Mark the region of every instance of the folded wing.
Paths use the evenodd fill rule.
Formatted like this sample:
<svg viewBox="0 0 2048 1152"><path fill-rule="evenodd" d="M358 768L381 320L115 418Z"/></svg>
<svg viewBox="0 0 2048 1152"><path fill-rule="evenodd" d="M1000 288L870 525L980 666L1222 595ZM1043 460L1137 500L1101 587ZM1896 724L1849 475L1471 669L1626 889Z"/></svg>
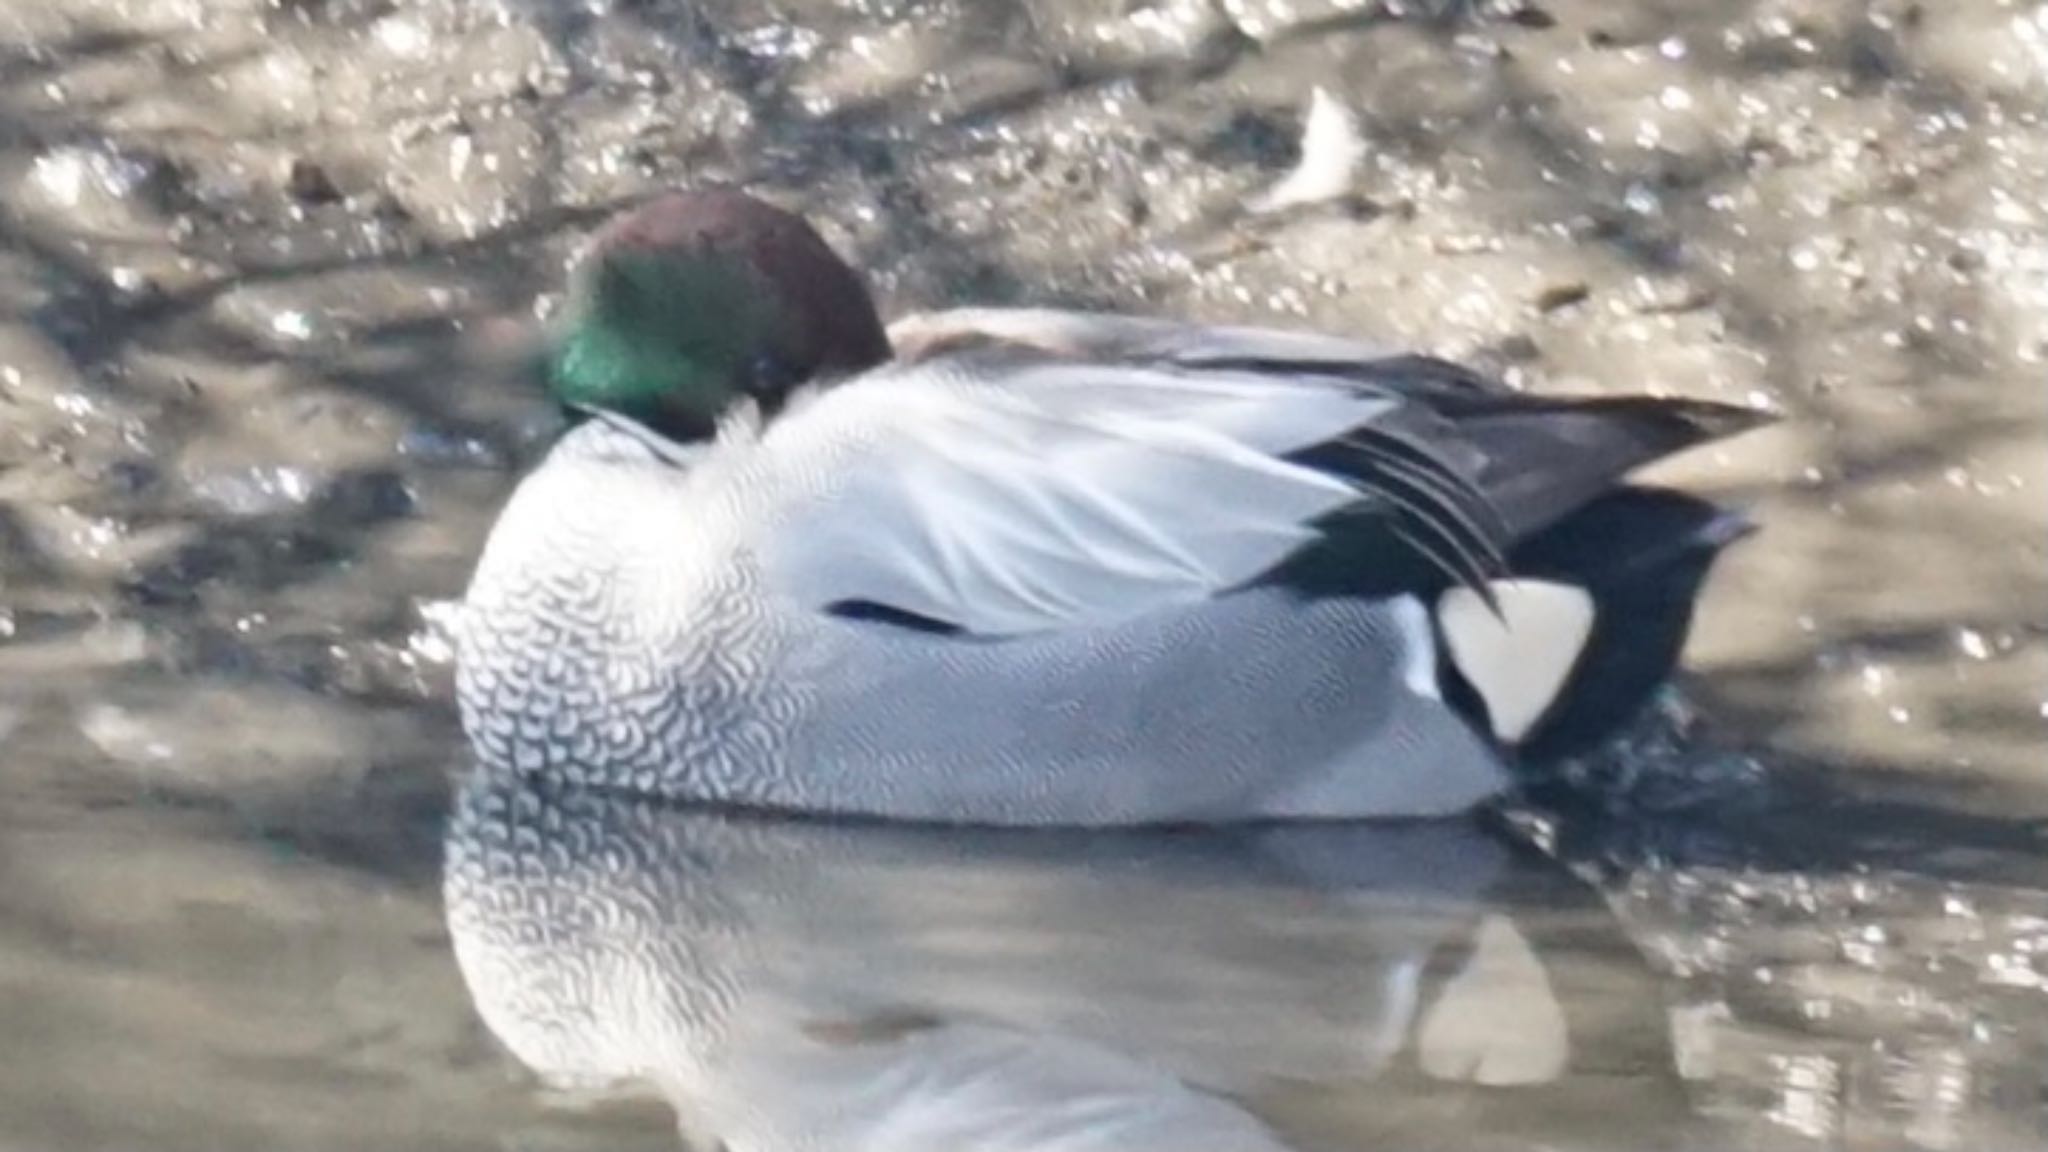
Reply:
<svg viewBox="0 0 2048 1152"><path fill-rule="evenodd" d="M1459 467L1400 431L1402 403L1395 394L1350 381L1032 359L1005 364L998 383L985 383L972 355L868 375L852 387L828 390L787 412L764 432L759 449L786 496L756 550L775 589L819 608L849 600L879 604L989 637L1106 624L1169 605L1196 601L1258 577L1319 536L1318 521L1334 514L1409 516L1417 509L1461 550L1497 555L1499 543L1470 513L1485 505ZM1346 445L1352 466L1328 467L1288 458L1325 445Z"/></svg>

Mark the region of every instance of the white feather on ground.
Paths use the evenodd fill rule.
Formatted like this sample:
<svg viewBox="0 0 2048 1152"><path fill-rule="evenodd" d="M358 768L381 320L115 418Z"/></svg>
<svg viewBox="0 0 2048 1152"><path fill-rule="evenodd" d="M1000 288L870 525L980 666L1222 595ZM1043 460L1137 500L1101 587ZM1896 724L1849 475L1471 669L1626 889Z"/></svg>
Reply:
<svg viewBox="0 0 2048 1152"><path fill-rule="evenodd" d="M1366 145L1353 112L1319 85L1312 92L1304 123L1300 158L1293 170L1272 187L1246 201L1246 209L1255 214L1271 213L1290 207L1331 200L1347 195L1352 189L1357 168L1366 156Z"/></svg>

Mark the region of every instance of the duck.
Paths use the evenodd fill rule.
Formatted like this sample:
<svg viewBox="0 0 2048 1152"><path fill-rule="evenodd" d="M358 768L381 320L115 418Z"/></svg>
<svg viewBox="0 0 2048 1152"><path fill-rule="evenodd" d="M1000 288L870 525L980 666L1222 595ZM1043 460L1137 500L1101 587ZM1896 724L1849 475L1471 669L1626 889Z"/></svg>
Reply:
<svg viewBox="0 0 2048 1152"><path fill-rule="evenodd" d="M1729 544L1756 529L1745 511L1629 478L1645 464L1770 423L1768 412L1699 398L1525 393L1447 359L1320 333L1051 308L958 307L883 323L863 279L806 220L743 189L719 186L668 191L605 223L576 264L544 357L547 388L571 425L515 487L490 530L458 610L455 680L463 730L482 770L690 803L953 825L1096 827L1411 818L1464 814L1514 790L1522 768L1597 747L1637 714L1676 669L1707 574Z"/></svg>

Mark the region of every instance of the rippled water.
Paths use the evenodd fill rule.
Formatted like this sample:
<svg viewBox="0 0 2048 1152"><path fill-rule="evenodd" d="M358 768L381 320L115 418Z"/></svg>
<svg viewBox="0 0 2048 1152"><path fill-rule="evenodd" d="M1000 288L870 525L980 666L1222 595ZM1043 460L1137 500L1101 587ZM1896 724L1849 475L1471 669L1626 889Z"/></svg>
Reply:
<svg viewBox="0 0 2048 1152"><path fill-rule="evenodd" d="M28 1148L677 1147L677 1117L701 1147L920 1147L1026 1147L1048 1099L1096 1099L1122 1141L1065 1147L2029 1149L2048 1143L2048 795L2040 755L2048 729L2048 215L2048 7L2012 2L1472 3L884 2L73 0L0 12L0 1145ZM1716 573L1681 683L1622 745L1481 824L1168 837L996 837L814 828L472 793L450 814L456 740L432 604L455 593L511 477L550 432L513 370L567 255L593 222L651 188L695 177L742 179L808 212L868 269L888 311L954 301L1054 301L1313 325L1468 357L1532 388L1677 390L1782 409L1785 426L1684 460L1667 475L1753 505L1765 527ZM533 1073L609 1075L633 1060L658 1069L667 1104L537 1089ZM572 1011L555 1048L520 1046L522 1003ZM606 931L613 967L592 998L576 967ZM533 917L548 886L590 916ZM444 907L443 846L471 878Z"/></svg>

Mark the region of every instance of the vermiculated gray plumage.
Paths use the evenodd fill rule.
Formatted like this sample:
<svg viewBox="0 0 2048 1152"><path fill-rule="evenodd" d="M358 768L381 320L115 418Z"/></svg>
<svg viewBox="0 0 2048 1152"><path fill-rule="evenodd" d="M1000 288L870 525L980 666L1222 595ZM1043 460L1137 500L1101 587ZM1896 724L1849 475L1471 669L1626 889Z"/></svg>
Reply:
<svg viewBox="0 0 2048 1152"><path fill-rule="evenodd" d="M719 444L685 449L603 414L572 431L514 496L493 532L466 600L457 673L466 730L487 767L651 794L802 810L966 823L1096 825L1431 814L1464 809L1506 784L1498 752L1467 708L1445 702L1446 672L1430 604L1445 587L1464 584L1490 599L1515 550L1651 458L1754 422L1737 410L1687 402L1544 400L1517 395L1426 357L1341 360L1345 342L1223 329L1142 362L1048 359L1044 349L979 348L888 367L797 402L764 429L729 427ZM846 610L866 606L933 625L902 627ZM1287 574L1323 562L1313 586Z"/></svg>

